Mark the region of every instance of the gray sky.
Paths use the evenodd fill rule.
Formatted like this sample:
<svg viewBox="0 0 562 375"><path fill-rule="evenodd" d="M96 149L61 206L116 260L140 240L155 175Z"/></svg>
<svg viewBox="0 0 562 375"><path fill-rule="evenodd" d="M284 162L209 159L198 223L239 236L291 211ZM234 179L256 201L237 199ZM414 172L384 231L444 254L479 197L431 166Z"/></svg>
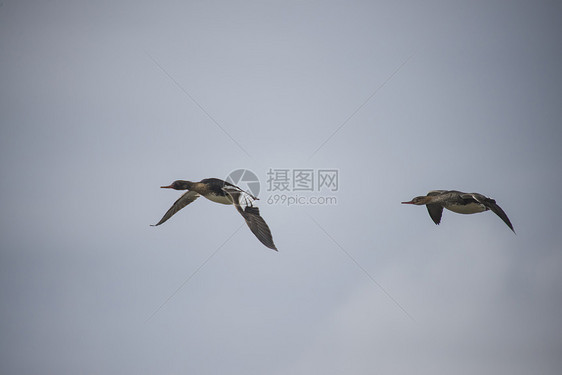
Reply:
<svg viewBox="0 0 562 375"><path fill-rule="evenodd" d="M7 0L0 3L0 196L2 211L0 226L0 366L5 374L179 374L311 374L560 373L562 362L562 205L558 196L562 190L562 65L560 3L549 1L307 2L303 1L41 2ZM260 211L271 228L279 254L262 246L246 227L236 209L200 199L158 228L151 228L181 193L158 188L177 179L224 178L238 167L253 170L262 181ZM265 182L269 168L330 168L340 170L336 205L285 206L268 204ZM423 207L402 206L400 202L436 188L479 192L495 198L512 220L517 236L494 214L462 215L445 212L441 226L434 225Z"/></svg>

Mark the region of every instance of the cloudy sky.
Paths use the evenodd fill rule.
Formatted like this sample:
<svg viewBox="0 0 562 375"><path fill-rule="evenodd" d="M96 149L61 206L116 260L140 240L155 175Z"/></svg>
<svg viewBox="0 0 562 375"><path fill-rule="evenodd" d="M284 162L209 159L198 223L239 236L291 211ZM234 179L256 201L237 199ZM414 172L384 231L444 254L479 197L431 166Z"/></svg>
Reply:
<svg viewBox="0 0 562 375"><path fill-rule="evenodd" d="M558 374L562 368L562 146L561 3L553 1L239 1L5 1L0 2L0 367L5 374L312 374L433 374L437 373ZM260 210L271 229L279 252L270 251L257 241L234 208L199 199L159 228L152 227L181 193L158 188L177 179L224 178L239 167L253 171L261 179ZM481 192L496 199L512 220L516 235L492 212L464 216L445 211L442 224L435 226L424 208L399 204L435 188ZM274 204L267 188L268 170L329 169L338 170L338 191L286 192L289 196L335 196L336 204Z"/></svg>

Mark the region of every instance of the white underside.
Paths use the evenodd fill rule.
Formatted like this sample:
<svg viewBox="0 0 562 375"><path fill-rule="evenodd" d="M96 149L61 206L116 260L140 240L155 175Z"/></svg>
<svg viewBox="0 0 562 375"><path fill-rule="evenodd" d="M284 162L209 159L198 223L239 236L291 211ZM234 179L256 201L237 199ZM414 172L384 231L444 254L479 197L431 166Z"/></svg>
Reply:
<svg viewBox="0 0 562 375"><path fill-rule="evenodd" d="M214 202L223 204L230 205L234 203L229 195L223 196L219 196L211 194L208 195L204 197Z"/></svg>
<svg viewBox="0 0 562 375"><path fill-rule="evenodd" d="M477 203L469 203L471 204L463 205L454 205L446 206L445 208L451 211L462 214L471 214L486 211L486 207L484 205Z"/></svg>

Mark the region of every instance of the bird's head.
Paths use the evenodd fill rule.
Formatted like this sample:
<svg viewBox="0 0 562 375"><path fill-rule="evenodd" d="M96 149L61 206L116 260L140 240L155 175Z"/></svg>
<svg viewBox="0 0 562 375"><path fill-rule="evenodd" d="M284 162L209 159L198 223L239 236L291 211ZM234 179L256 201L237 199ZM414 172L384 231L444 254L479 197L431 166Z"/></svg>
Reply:
<svg viewBox="0 0 562 375"><path fill-rule="evenodd" d="M161 186L161 188L169 188L177 190L188 190L192 188L193 182L189 181L180 180L176 180L171 184L167 186Z"/></svg>
<svg viewBox="0 0 562 375"><path fill-rule="evenodd" d="M418 196L409 201L405 202L401 202L402 204L406 204L423 205L427 204L430 202L431 198L430 196Z"/></svg>

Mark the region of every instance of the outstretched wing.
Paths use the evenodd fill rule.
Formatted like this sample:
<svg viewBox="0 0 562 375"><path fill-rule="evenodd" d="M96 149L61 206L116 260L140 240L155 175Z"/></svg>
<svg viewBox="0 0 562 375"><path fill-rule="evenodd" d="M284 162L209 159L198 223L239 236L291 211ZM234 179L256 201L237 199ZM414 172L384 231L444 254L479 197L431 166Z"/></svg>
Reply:
<svg viewBox="0 0 562 375"><path fill-rule="evenodd" d="M157 226L162 224L187 205L191 203L199 197L200 195L194 191L188 191L181 196L169 209L158 223L151 226Z"/></svg>
<svg viewBox="0 0 562 375"><path fill-rule="evenodd" d="M241 214L244 218L248 226L252 232L260 241L264 245L269 248L278 251L273 241L271 232L268 226L262 217L260 216L258 208L253 206L247 206L242 210L240 206L236 206L237 209Z"/></svg>
<svg viewBox="0 0 562 375"><path fill-rule="evenodd" d="M496 202L494 199L490 198L478 193L472 193L466 195L470 195L473 199L482 204L493 212L502 219L507 226L515 233L514 229L507 215Z"/></svg>
<svg viewBox="0 0 562 375"><path fill-rule="evenodd" d="M439 204L427 204L426 206L429 214L431 218L434 222L435 224L439 225L441 220L443 209L443 207Z"/></svg>
<svg viewBox="0 0 562 375"><path fill-rule="evenodd" d="M484 201L480 203L484 204L487 207L503 220L506 225L515 233L515 231L508 217L501 207L500 206L496 204L495 200L490 198L488 198Z"/></svg>
<svg viewBox="0 0 562 375"><path fill-rule="evenodd" d="M494 200L492 200L492 202L485 203L486 206L503 220L510 229L515 233L514 229L510 221L505 212L501 209L499 205L496 204Z"/></svg>
<svg viewBox="0 0 562 375"><path fill-rule="evenodd" d="M258 208L247 204L243 209L240 203L241 195L246 193L236 188L233 188L226 186L222 189L227 192L233 199L234 205L239 213L241 214L249 228L262 244L269 248L278 251L273 241L271 232L268 226L264 220L260 215Z"/></svg>

